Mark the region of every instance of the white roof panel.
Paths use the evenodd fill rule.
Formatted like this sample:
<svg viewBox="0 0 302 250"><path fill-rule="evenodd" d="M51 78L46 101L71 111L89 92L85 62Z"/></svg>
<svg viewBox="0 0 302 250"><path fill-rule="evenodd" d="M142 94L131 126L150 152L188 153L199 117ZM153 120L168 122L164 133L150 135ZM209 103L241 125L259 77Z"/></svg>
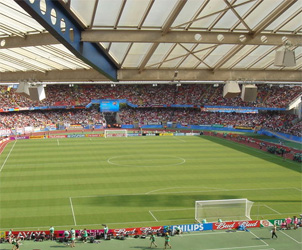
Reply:
<svg viewBox="0 0 302 250"><path fill-rule="evenodd" d="M87 29L92 31L90 38L102 47L107 55L122 69L133 69L141 71L151 68L159 71L165 69L205 69L214 70L216 76L220 70L234 69L243 71L250 68L254 70L301 70L301 43L297 42L297 34L302 35L302 0L293 1L283 0L226 0L195 0L182 1L176 0L64 0L65 4L64 8L69 11L81 21ZM47 43L47 31L13 0L0 0L0 38L1 72L42 71L42 72L56 70L64 71L82 69L91 69L91 67L75 56L64 46L53 39L51 43ZM292 34L296 36L290 40L296 48L297 67L289 68L278 68L273 66L274 50L283 44L282 38ZM256 32L254 41L250 41L248 35L246 41L241 42L234 37L234 32L251 33L255 32L255 28L269 16L269 20ZM219 41L207 40L207 33L202 32L215 32L214 37L223 32L225 39ZM108 31L108 37L112 36L113 41L109 40L102 41L102 36L93 34L97 30ZM192 40L190 31L196 31L201 33L203 40ZM114 33L122 30L125 35L119 40ZM161 31L161 36L155 34L154 39L147 32ZM173 31L178 31L174 41L168 38ZM268 36L267 43L258 42L262 36ZM231 54L232 49L242 44L244 45L239 51L235 50ZM33 34L37 35L41 40L30 39ZM275 13L283 5L283 12ZM269 37L272 33L275 37ZM154 48L152 54L150 48ZM244 21L248 26L244 25Z"/></svg>
<svg viewBox="0 0 302 250"><path fill-rule="evenodd" d="M196 12L197 12L201 5L202 4L206 1L204 0L189 0L191 1L187 1L186 5L183 8L175 20L172 26L173 27L180 25L190 20L191 20ZM181 27L184 28L185 26L185 25Z"/></svg>
<svg viewBox="0 0 302 250"><path fill-rule="evenodd" d="M151 67L149 66L153 65L155 66L153 67L158 67L161 62L165 59L164 58L172 48L174 44L170 43L161 43L157 48L148 62L147 67ZM154 65L155 63L157 65Z"/></svg>
<svg viewBox="0 0 302 250"><path fill-rule="evenodd" d="M242 60L247 56L246 54L256 46L253 45L247 45L245 46L238 52L227 62L221 67L224 68L230 68L235 62L241 58L242 58ZM239 62L233 67L237 68L237 65Z"/></svg>
<svg viewBox="0 0 302 250"><path fill-rule="evenodd" d="M119 26L124 26L137 27L145 12L148 6L149 2L149 0L128 0L126 3L120 19L119 22Z"/></svg>
<svg viewBox="0 0 302 250"><path fill-rule="evenodd" d="M194 65L195 65L201 61L197 59L196 56L190 55L185 59L184 63L183 61L179 67L180 68L191 68L193 64Z"/></svg>
<svg viewBox="0 0 302 250"><path fill-rule="evenodd" d="M285 11L269 25L266 29L269 30L275 30L282 22L286 20L292 15L298 11L300 10L301 12L302 8L302 0L298 0L298 1ZM295 21L293 20L296 24L295 27L297 28L302 22L302 14L300 13ZM281 29L286 30L284 27ZM289 29L287 30L291 30L293 29ZM299 21L300 18L300 23Z"/></svg>
<svg viewBox="0 0 302 250"><path fill-rule="evenodd" d="M97 7L94 21L93 26L108 26L113 27L118 16L120 8L121 8L122 0L99 0L98 5Z"/></svg>
<svg viewBox="0 0 302 250"><path fill-rule="evenodd" d="M146 19L143 25L143 27L154 27L161 28L168 17L173 8L177 2L177 0L158 0L156 1L155 1L151 9L149 14Z"/></svg>
<svg viewBox="0 0 302 250"><path fill-rule="evenodd" d="M120 64L124 58L130 45L132 45L129 43L112 43L110 49L110 53L116 61Z"/></svg>
<svg viewBox="0 0 302 250"><path fill-rule="evenodd" d="M245 68L249 66L250 64L254 62L261 56L273 47L271 46L260 46L257 48L237 64L235 68Z"/></svg>
<svg viewBox="0 0 302 250"><path fill-rule="evenodd" d="M73 0L71 1L70 2L70 8L85 25L86 27L90 25L92 20L93 13L96 2L96 0L90 0L86 1L80 0Z"/></svg>
<svg viewBox="0 0 302 250"><path fill-rule="evenodd" d="M276 8L281 4L283 0L264 0L266 1L262 1L260 5L256 8L256 10L251 13L248 17L246 17L245 21L250 28L252 28L256 27L258 23L259 23L271 13Z"/></svg>
<svg viewBox="0 0 302 250"><path fill-rule="evenodd" d="M204 60L208 65L213 66L227 53L229 53L227 52L235 46L233 45L225 44L227 45L220 45Z"/></svg>
<svg viewBox="0 0 302 250"><path fill-rule="evenodd" d="M140 64L144 57L144 56L148 51L152 44L148 43L134 43L131 48L126 59L124 63L124 67L136 68L139 67Z"/></svg>

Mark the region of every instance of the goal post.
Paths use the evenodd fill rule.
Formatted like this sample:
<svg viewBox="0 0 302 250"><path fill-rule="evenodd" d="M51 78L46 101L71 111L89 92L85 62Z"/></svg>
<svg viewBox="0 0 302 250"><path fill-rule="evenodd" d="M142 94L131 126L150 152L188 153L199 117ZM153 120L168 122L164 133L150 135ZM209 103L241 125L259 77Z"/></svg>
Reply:
<svg viewBox="0 0 302 250"><path fill-rule="evenodd" d="M211 222L216 222L220 219L224 221L245 220L251 220L250 215L251 210L253 202L245 198L241 199L236 199L214 200L203 200L195 202L195 220L201 223L206 222L204 221Z"/></svg>
<svg viewBox="0 0 302 250"><path fill-rule="evenodd" d="M127 137L128 135L127 130L104 130L104 136L105 138L112 137Z"/></svg>

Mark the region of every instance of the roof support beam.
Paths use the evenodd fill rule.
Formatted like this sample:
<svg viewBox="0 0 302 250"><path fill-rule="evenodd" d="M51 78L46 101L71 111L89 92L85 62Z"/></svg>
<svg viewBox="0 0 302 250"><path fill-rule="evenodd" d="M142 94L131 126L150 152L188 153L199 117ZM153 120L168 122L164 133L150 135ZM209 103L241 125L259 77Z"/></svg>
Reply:
<svg viewBox="0 0 302 250"><path fill-rule="evenodd" d="M291 16L286 19L273 30L273 34L274 33L278 32L281 28L291 21L302 12L302 8L300 8L295 12L291 15Z"/></svg>
<svg viewBox="0 0 302 250"><path fill-rule="evenodd" d="M59 1L51 0L45 0L45 6L41 5L40 1L20 0L14 0L19 5L37 21L68 49L76 56L105 76L113 81L117 81L117 67L114 61L105 54L97 44L90 42L81 42L81 33L83 30L81 26L72 16L60 3ZM64 22L64 27L61 26Z"/></svg>
<svg viewBox="0 0 302 250"><path fill-rule="evenodd" d="M50 34L48 33L42 33L44 34L39 34L27 35L23 38L14 36L10 37L4 38L5 42L5 45L1 48L7 48L5 49L12 48L26 47L33 46L39 46L55 44L60 44L60 42Z"/></svg>
<svg viewBox="0 0 302 250"><path fill-rule="evenodd" d="M251 29L244 20L232 6L233 5L226 0L223 1L230 7L232 11L240 21L247 29L250 33L252 31Z"/></svg>
<svg viewBox="0 0 302 250"><path fill-rule="evenodd" d="M243 45L237 45L235 46L223 57L213 66L213 71L217 70L230 59L245 46Z"/></svg>
<svg viewBox="0 0 302 250"><path fill-rule="evenodd" d="M161 36L165 36L168 33L171 26L186 3L188 1L186 0L178 0L174 8L167 19L162 28L161 35ZM141 71L145 69L145 67L152 56L156 50L159 45L159 43L153 43L153 44L144 58L140 66L139 65L139 70Z"/></svg>
<svg viewBox="0 0 302 250"><path fill-rule="evenodd" d="M271 13L265 18L264 18L262 22L261 22L254 28L252 33L254 37L260 33L268 26L277 18L283 13L297 1L298 0L285 0Z"/></svg>
<svg viewBox="0 0 302 250"><path fill-rule="evenodd" d="M243 16L242 14L242 19L244 20L264 1L262 0L257 0L257 1ZM239 19L230 29L230 31L234 31L240 24L241 22Z"/></svg>
<svg viewBox="0 0 302 250"><path fill-rule="evenodd" d="M238 43L246 45L278 45L283 44L282 37L287 37L292 45L302 46L302 42L301 35L287 34L289 35L279 34L264 34L267 38L267 42L262 42L260 38L264 35L258 35L253 38L249 35L245 33L211 32L176 31L171 31L164 36L163 37L161 31L133 30L116 30L112 31L106 30L102 31L96 30L87 30L82 32L82 36L81 40L87 42L116 42L139 43L158 43L162 42L169 43L185 43L208 44L238 44ZM54 44L61 44L58 40L49 33L45 33L41 34L36 34L28 35L23 38L18 36L3 38L5 45L1 48L10 48L47 45ZM224 36L224 40L220 41L216 38L220 34ZM202 39L195 39L195 35L201 35ZM245 35L246 41L240 42L240 39ZM251 40L247 39L251 37Z"/></svg>
<svg viewBox="0 0 302 250"><path fill-rule="evenodd" d="M178 69L178 79L181 81L223 81L245 79L253 79L253 81L274 81L301 82L301 72L293 70L219 70L214 72L210 70L204 70L198 69L192 70L184 69L186 70ZM35 71L21 72L14 72L14 75L10 72L5 73L1 73L0 83L17 82L21 79L28 79L33 78L46 83L51 81L64 82L78 82L80 81L93 83L95 81L108 81L108 79L101 75L96 71L92 69L88 70L56 70L44 73ZM136 69L118 70L118 77L119 81L171 81L175 73L175 69L149 69L140 72Z"/></svg>
<svg viewBox="0 0 302 250"><path fill-rule="evenodd" d="M221 70L213 72L212 70L203 70L199 69L193 70L184 70L178 69L178 79L181 81L223 81L245 79L252 79L255 81L280 81L280 79L286 79L286 81L294 81L301 82L301 73L297 71L283 70L265 70L267 71L259 70ZM136 81L142 80L149 81L161 81L159 80L172 81L175 71L174 69L160 70L148 70L144 70L142 73L137 70L118 70L118 77L120 81Z"/></svg>
<svg viewBox="0 0 302 250"><path fill-rule="evenodd" d="M283 44L282 38L285 36L290 40L293 45L301 45L302 47L301 35L283 34L265 34L268 40L264 43L261 39L263 34L252 37L253 36L246 33L215 32L201 31L202 32L190 31L171 31L163 36L161 31L147 30L87 30L82 32L81 41L98 42L116 42L161 43L187 43L210 44L233 44L256 45L278 45ZM218 35L223 35L224 39L221 41L218 40ZM200 35L201 35L201 39L196 39L196 37Z"/></svg>

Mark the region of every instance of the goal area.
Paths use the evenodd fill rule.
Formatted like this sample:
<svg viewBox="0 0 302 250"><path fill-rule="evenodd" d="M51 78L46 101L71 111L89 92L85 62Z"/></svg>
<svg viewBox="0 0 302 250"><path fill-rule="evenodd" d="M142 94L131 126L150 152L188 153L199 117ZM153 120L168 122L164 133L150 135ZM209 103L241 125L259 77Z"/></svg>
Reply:
<svg viewBox="0 0 302 250"><path fill-rule="evenodd" d="M104 130L104 136L105 138L112 137L127 137L128 135L127 130Z"/></svg>
<svg viewBox="0 0 302 250"><path fill-rule="evenodd" d="M214 200L204 200L195 202L195 220L200 223L207 222L216 222L219 220L225 221L246 220L251 220L250 215L251 209L254 202L247 200L249 199L236 199Z"/></svg>

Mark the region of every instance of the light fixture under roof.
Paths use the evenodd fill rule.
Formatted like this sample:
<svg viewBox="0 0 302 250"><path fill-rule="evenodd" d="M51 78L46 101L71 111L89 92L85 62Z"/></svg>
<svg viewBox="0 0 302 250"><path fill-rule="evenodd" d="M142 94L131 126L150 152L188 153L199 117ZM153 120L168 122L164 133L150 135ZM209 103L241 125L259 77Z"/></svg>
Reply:
<svg viewBox="0 0 302 250"><path fill-rule="evenodd" d="M296 66L295 51L290 49L291 44L287 43L280 49L281 50L276 51L274 63L275 66L282 67L292 67Z"/></svg>

